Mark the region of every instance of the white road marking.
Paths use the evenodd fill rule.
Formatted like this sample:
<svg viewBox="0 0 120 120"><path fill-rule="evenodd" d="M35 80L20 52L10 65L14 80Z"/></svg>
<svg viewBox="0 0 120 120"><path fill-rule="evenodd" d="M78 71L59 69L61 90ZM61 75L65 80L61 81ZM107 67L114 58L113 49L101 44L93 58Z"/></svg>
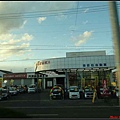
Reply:
<svg viewBox="0 0 120 120"><path fill-rule="evenodd" d="M27 114L27 116L33 116L31 117L40 116L58 116L58 114Z"/></svg>
<svg viewBox="0 0 120 120"><path fill-rule="evenodd" d="M19 109L17 108L22 109L22 108L27 109L34 109L47 108L91 108L89 107L96 108L116 108L114 107L119 108L120 106L42 106L40 107L4 107L7 108Z"/></svg>

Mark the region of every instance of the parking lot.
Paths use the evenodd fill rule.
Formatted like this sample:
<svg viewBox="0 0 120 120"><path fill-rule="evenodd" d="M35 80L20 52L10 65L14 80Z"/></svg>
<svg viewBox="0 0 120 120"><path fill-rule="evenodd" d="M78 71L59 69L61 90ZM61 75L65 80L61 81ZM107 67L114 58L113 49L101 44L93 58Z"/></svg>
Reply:
<svg viewBox="0 0 120 120"><path fill-rule="evenodd" d="M111 114L112 115L120 115L119 106L115 104L116 100L112 100L111 102L107 103L105 103L103 99L99 99L94 102L96 103L92 103L92 100L90 99L68 100L70 99L56 100L50 100L49 97L49 90L46 91L42 91L41 93L24 93L13 96L9 99L7 100L0 101L0 106L5 108L12 109L12 110L25 113L26 115L30 117L49 118L56 118L54 117L61 118L90 118L88 117L97 118L109 118Z"/></svg>

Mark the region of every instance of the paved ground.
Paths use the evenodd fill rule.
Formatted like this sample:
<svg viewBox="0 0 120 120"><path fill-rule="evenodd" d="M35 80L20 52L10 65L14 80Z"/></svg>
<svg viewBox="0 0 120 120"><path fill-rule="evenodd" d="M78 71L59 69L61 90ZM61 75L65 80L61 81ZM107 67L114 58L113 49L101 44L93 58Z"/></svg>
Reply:
<svg viewBox="0 0 120 120"><path fill-rule="evenodd" d="M30 94L26 93L24 94L20 94L16 96L12 96L9 100L1 101L0 102L0 107L8 108L16 111L25 113L26 115L30 117L43 118L108 118L111 116L119 116L120 114L120 108L117 103L117 99L113 99L107 102L104 101L104 99L100 99L96 100L94 104L93 104L91 99L70 100L69 99L61 100L50 100L49 97L49 91L44 91L40 93Z"/></svg>

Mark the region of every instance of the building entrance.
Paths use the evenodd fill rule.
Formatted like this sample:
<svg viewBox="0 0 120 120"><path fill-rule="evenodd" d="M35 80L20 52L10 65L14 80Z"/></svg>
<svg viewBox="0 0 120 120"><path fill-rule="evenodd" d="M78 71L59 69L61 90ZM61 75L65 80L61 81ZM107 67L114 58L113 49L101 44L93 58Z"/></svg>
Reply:
<svg viewBox="0 0 120 120"><path fill-rule="evenodd" d="M56 84L62 84L64 86L65 85L64 82L64 78L62 77L58 78L60 77L56 78Z"/></svg>

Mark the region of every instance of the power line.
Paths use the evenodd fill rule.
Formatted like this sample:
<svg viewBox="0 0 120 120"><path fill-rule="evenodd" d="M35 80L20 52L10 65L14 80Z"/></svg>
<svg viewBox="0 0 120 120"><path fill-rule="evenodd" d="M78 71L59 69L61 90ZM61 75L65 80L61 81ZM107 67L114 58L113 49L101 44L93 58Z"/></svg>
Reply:
<svg viewBox="0 0 120 120"><path fill-rule="evenodd" d="M74 14L78 13L79 15L82 11L83 14L84 11L83 11L85 8L89 8L89 11L85 12L88 13L95 12L104 11L108 10L108 6L107 5L103 5L101 6L97 6L87 7L81 8L77 8L77 10L75 9L70 10L64 9L59 10L45 11L41 11L37 12L39 11L33 12L19 13L14 13L4 14L0 14L1 18L0 16L0 19L5 19L3 18L10 19L17 19L21 17L24 18L30 18L41 17L42 15L42 17L47 15L48 16L55 16L59 14L60 11L60 13L63 12L64 14L65 15ZM55 11L58 11L56 13L52 13ZM105 7L103 6L107 6L107 10ZM102 8L97 8L97 7L101 7Z"/></svg>
<svg viewBox="0 0 120 120"><path fill-rule="evenodd" d="M40 46L53 47L75 47L77 46L72 46L66 45L68 46L64 45L51 45L39 44L33 44L29 46ZM99 46L101 45L98 46L94 45L96 46L78 46L81 47L113 47L111 46ZM4 46L2 45L15 45L16 46L16 44L0 44L0 45ZM17 44L17 45L21 45L22 44Z"/></svg>

